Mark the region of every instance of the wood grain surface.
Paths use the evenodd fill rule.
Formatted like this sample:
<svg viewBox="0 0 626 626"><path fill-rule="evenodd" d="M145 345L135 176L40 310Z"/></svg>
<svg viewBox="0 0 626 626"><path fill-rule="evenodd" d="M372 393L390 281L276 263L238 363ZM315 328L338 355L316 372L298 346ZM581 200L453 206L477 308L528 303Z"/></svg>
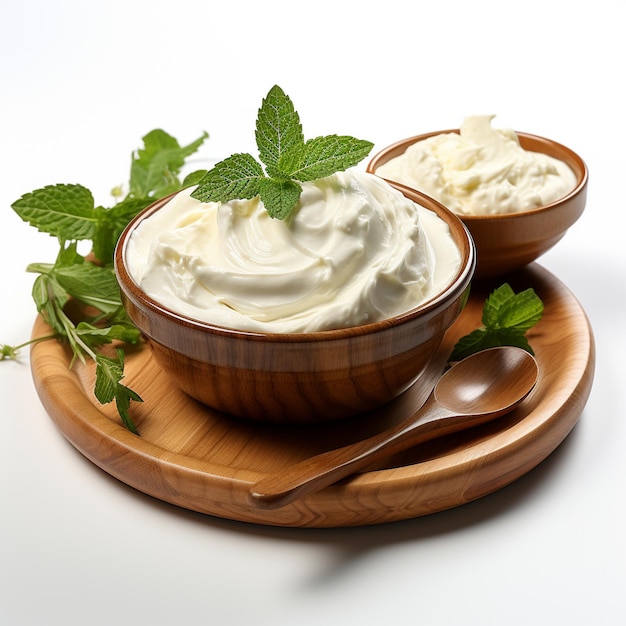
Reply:
<svg viewBox="0 0 626 626"><path fill-rule="evenodd" d="M424 401L411 390L383 410L329 425L289 427L248 422L212 411L175 388L155 363L148 348L142 347L127 352L125 383L139 393L145 402L133 405L133 417L141 436L133 435L122 426L113 405L100 406L93 395L94 367L77 364L70 370L70 352L55 340L34 345L31 351L32 374L38 394L48 414L69 442L100 468L121 481L151 496L184 508L219 517L261 524L292 527L332 527L376 524L425 515L467 503L504 487L540 463L563 441L578 420L591 390L595 365L594 337L585 313L573 294L555 277L536 263L506 278L516 292L532 286L545 304L544 318L527 334L541 368L538 383L531 395L511 413L489 424L421 445L278 510L257 509L249 496L250 486L268 474L278 472L307 457L364 438L397 421ZM466 309L445 338L441 348L447 355L458 338L479 326L484 297L505 280L474 285ZM32 334L45 334L47 327L38 317Z"/></svg>

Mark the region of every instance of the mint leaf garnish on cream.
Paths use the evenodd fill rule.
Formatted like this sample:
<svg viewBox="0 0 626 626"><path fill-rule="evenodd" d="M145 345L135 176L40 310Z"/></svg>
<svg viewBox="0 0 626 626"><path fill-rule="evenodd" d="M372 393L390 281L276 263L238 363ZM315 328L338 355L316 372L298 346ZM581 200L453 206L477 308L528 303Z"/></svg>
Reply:
<svg viewBox="0 0 626 626"><path fill-rule="evenodd" d="M248 199L259 196L269 215L274 218L287 219L297 205L302 189L300 183L320 179L358 164L372 149L373 143L349 136L331 135L318 137L305 141L299 116L291 100L279 86L275 85L266 96L258 113L255 134L261 164L251 154L243 153L235 154L220 162L201 179L192 197L203 202L225 202L236 199Z"/></svg>

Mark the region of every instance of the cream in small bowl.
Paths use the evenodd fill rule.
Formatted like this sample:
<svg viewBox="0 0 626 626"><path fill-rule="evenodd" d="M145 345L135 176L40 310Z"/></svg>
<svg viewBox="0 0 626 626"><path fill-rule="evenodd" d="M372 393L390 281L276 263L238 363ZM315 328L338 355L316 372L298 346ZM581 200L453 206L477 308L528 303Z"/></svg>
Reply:
<svg viewBox="0 0 626 626"><path fill-rule="evenodd" d="M195 201L187 190L154 204L132 222L121 237L116 254L116 267L127 312L149 341L156 359L186 392L215 409L231 414L266 421L303 423L344 417L372 409L393 398L413 383L436 351L445 332L459 314L475 264L472 240L460 221L437 202L363 172L349 170L304 185L298 207L286 221L270 218L258 198L218 203Z"/></svg>
<svg viewBox="0 0 626 626"><path fill-rule="evenodd" d="M383 149L368 164L367 170L391 181L396 181L434 197L459 216L470 230L477 246L477 277L501 275L519 268L534 260L555 244L583 212L586 200L587 170L581 158L567 147L545 138L491 127L492 116L473 116L466 118L460 129L428 133L405 139Z"/></svg>

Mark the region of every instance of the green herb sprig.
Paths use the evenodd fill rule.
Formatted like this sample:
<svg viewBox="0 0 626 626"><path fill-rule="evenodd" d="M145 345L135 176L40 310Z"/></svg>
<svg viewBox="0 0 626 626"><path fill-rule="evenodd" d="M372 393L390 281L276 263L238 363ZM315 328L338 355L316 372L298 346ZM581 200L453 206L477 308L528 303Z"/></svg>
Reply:
<svg viewBox="0 0 626 626"><path fill-rule="evenodd" d="M543 303L532 288L527 289L516 294L508 283L504 283L489 295L484 304L482 315L482 327L461 338L455 345L449 361L458 361L476 352L493 347L508 345L522 348L530 353L535 354L526 337L526 332L542 319L544 308Z"/></svg>
<svg viewBox="0 0 626 626"><path fill-rule="evenodd" d="M305 141L299 116L291 100L278 85L274 85L266 96L258 112L255 135L261 163L248 153L237 153L216 164L200 181L191 196L203 202L225 202L235 199L249 199L259 196L269 215L274 218L287 219L295 208L302 192L301 182L317 180L357 164L371 151L373 143L348 136L331 135L318 137Z"/></svg>
<svg viewBox="0 0 626 626"><path fill-rule="evenodd" d="M141 402L140 395L119 382L124 378L124 350L117 347L114 359L99 352L102 347L113 342L136 344L140 339L140 333L125 313L113 267L113 257L116 243L124 228L133 217L157 199L197 182L207 172L203 170L191 173L181 182L179 175L187 157L196 152L208 136L206 132L188 146L181 146L176 139L161 129L155 129L143 137L143 147L132 154L128 190L125 197L119 186L112 195L123 198L109 208L95 205L93 195L87 188L77 184L59 184L45 187L26 194L11 205L20 218L38 230L58 238L59 250L54 263L31 263L26 270L37 275L32 291L37 310L52 329L51 333L14 346L0 344L0 360L17 358L20 350L33 343L51 339L66 340L72 351L72 361L91 359L96 363L95 396L102 405L114 401L123 423L132 433L138 433L128 411L132 401ZM78 253L78 243L82 241L91 241L91 251L87 256ZM81 305L80 322L69 312L71 303Z"/></svg>

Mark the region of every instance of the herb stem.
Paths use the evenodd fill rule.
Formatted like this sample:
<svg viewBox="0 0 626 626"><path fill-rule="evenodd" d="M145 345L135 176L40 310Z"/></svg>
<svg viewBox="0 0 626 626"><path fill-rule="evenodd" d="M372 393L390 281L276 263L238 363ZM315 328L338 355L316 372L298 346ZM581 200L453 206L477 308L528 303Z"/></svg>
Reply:
<svg viewBox="0 0 626 626"><path fill-rule="evenodd" d="M60 335L56 332L51 334L34 338L15 346L10 346L6 344L0 344L0 360L11 359L15 359L19 351L28 346L41 342L53 339L58 339Z"/></svg>

